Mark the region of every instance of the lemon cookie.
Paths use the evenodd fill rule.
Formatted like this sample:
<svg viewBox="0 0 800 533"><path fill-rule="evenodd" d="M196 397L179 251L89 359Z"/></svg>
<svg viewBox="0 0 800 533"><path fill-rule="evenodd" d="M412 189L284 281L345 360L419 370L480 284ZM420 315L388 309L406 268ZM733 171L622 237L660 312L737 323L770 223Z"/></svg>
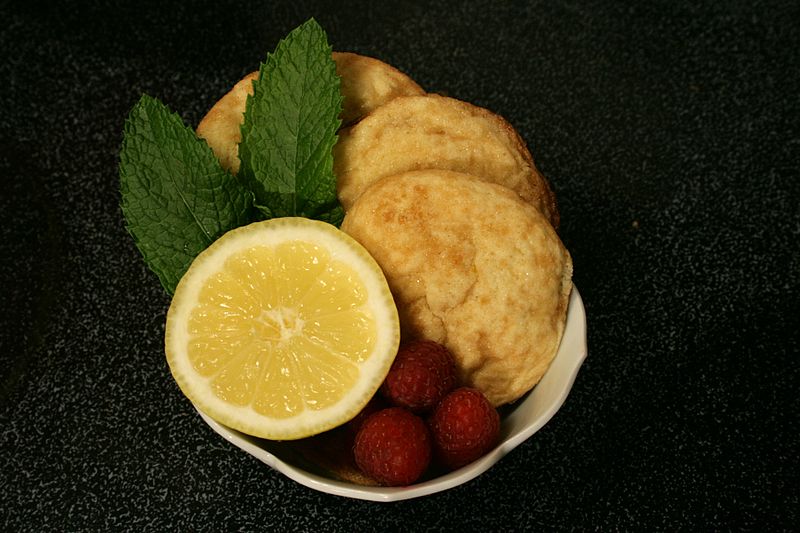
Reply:
<svg viewBox="0 0 800 533"><path fill-rule="evenodd" d="M333 52L333 58L336 64L337 73L341 78L341 89L343 97L342 123L346 126L355 122L376 108L401 95L420 95L425 93L416 82L392 66L377 59L348 52ZM241 141L240 127L243 120L247 96L253 93L252 83L258 76L259 72L252 72L241 80L209 110L197 127L197 135L206 140L224 168L235 174L239 170L238 146Z"/></svg>
<svg viewBox="0 0 800 533"><path fill-rule="evenodd" d="M546 217L508 188L449 171L427 170L408 172L384 178L366 189L346 214L342 227L368 250L384 271L398 308L403 338L425 338L444 344L455 356L461 381L481 390L495 406L514 401L537 384L556 354L565 325L572 270L571 257Z"/></svg>
<svg viewBox="0 0 800 533"><path fill-rule="evenodd" d="M431 168L468 173L478 179L506 186L542 212L555 228L559 224L555 197L546 179L536 168L528 148L512 126L501 117L487 110L456 99L430 94L431 95L399 97L376 109L355 126L342 130L334 152L334 171L337 177L338 196L345 210L349 209L358 197L369 185L382 177L406 171Z"/></svg>

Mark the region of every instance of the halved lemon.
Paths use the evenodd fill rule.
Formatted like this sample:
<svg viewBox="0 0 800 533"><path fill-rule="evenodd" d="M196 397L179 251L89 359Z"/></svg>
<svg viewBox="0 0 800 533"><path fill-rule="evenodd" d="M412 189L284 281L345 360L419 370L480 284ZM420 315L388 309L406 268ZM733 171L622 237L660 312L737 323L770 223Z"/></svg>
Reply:
<svg viewBox="0 0 800 533"><path fill-rule="evenodd" d="M275 440L296 439L314 435L347 422L360 411L379 388L397 352L400 335L397 310L381 268L360 244L330 224L294 217L258 222L230 231L201 253L193 262L177 286L166 320L165 348L170 370L182 391L199 409L219 422L250 435Z"/></svg>

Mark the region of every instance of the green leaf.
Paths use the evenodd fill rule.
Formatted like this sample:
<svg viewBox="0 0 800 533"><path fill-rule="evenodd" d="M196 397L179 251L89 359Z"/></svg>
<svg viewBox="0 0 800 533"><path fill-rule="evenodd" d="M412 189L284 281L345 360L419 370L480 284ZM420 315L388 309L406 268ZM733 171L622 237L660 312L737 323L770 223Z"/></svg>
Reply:
<svg viewBox="0 0 800 533"><path fill-rule="evenodd" d="M225 232L251 221L252 196L228 173L221 168L208 145L194 134L179 117L154 98L144 95L131 111L125 124L119 171L122 200L121 205L128 229L148 266L156 273L167 292L173 294L179 280L199 253Z"/></svg>
<svg viewBox="0 0 800 533"><path fill-rule="evenodd" d="M325 220L337 224L341 222L342 214L336 194L336 179L334 174L332 149L336 142L342 104L340 82L325 33L313 18L289 34L260 67L260 78L254 81L254 95L248 97L239 148L241 165L238 176L253 193L256 206L265 217L300 216Z"/></svg>

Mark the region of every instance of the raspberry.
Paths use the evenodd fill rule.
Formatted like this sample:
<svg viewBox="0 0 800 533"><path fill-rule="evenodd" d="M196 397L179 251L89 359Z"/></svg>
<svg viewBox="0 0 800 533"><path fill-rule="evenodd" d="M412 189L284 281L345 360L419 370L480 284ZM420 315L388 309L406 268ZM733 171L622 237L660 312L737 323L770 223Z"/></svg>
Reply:
<svg viewBox="0 0 800 533"><path fill-rule="evenodd" d="M383 485L390 486L411 485L422 475L430 464L432 453L430 433L425 423L421 418L403 408L391 407L373 414L365 420L355 438L354 453L356 463L363 472Z"/></svg>
<svg viewBox="0 0 800 533"><path fill-rule="evenodd" d="M454 360L447 348L433 341L422 340L408 343L401 347L381 388L382 395L393 405L404 407L418 414L429 411L449 392L456 386L456 370Z"/></svg>
<svg viewBox="0 0 800 533"><path fill-rule="evenodd" d="M466 387L462 387L450 393L441 401L432 414L428 422L432 433L434 453L438 462L450 469L456 469L477 459L490 450L497 442L499 435L499 416L496 410L479 390Z"/></svg>
<svg viewBox="0 0 800 533"><path fill-rule="evenodd" d="M377 395L372 397L365 407L352 419L346 424L346 426L350 434L354 437L358 432L365 421L373 414L388 407L385 401Z"/></svg>

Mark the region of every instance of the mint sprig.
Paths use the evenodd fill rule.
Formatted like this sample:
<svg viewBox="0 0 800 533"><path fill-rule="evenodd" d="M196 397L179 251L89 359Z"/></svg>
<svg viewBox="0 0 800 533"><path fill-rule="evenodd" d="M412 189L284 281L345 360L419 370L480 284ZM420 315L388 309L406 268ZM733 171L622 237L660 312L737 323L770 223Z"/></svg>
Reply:
<svg viewBox="0 0 800 533"><path fill-rule="evenodd" d="M337 139L342 103L339 79L325 32L313 18L288 34L260 67L260 76L254 83L254 94L248 97L239 148L241 164L238 176L254 194L255 205L265 217L300 216L325 220L336 224L340 223L343 212L337 200L332 150Z"/></svg>
<svg viewBox="0 0 800 533"><path fill-rule="evenodd" d="M286 216L304 216L340 225L344 213L337 199L332 150L337 138L342 99L339 80L325 32L312 18L289 34L261 66L260 79L254 82L255 93L248 101L242 128L243 138L239 151L242 162L237 179L222 168L206 143L155 98L144 95L131 111L125 125L120 160L121 205L128 229L149 267L156 273L167 292L173 294L178 282L196 256L225 232L259 219Z"/></svg>
<svg viewBox="0 0 800 533"><path fill-rule="evenodd" d="M144 94L130 113L124 127L124 136L120 157L121 205L128 229L149 267L156 273L167 292L171 294L196 255L227 231L252 220L252 195L221 167L208 145L196 137L195 133L156 99Z"/></svg>

